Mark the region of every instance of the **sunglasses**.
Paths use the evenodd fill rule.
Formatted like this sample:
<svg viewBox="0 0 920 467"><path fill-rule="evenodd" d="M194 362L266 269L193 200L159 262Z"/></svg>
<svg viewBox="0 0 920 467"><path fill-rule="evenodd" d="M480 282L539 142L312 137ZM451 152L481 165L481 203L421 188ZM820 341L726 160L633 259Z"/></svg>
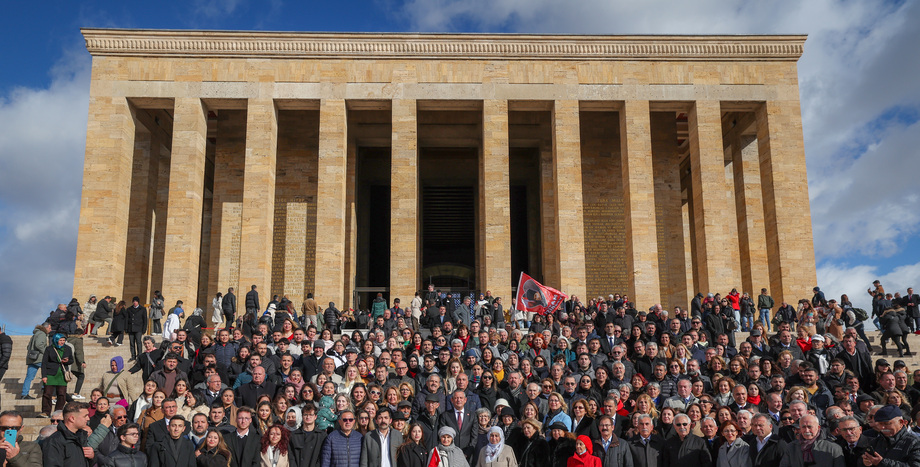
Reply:
<svg viewBox="0 0 920 467"><path fill-rule="evenodd" d="M781 421L791 421L794 419L791 417L783 417L782 416Z"/></svg>
<svg viewBox="0 0 920 467"><path fill-rule="evenodd" d="M688 426L691 424L689 423L676 423L673 425L678 426Z"/></svg>
<svg viewBox="0 0 920 467"><path fill-rule="evenodd" d="M370 391L370 394L375 395L379 395L382 393L379 391Z"/></svg>
<svg viewBox="0 0 920 467"><path fill-rule="evenodd" d="M355 421L355 419L353 418L343 418L342 421L346 423L351 423Z"/></svg>
<svg viewBox="0 0 920 467"><path fill-rule="evenodd" d="M0 431L13 430L17 431L21 430L22 426L0 426Z"/></svg>

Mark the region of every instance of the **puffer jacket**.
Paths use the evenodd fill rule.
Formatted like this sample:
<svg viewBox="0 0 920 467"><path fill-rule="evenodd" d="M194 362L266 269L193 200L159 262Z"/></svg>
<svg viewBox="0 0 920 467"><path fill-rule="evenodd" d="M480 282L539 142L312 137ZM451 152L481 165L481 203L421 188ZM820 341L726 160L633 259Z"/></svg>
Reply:
<svg viewBox="0 0 920 467"><path fill-rule="evenodd" d="M221 343L216 343L211 347L219 364L221 364L225 367L229 368L238 351L238 345L232 342L229 342L225 345Z"/></svg>
<svg viewBox="0 0 920 467"><path fill-rule="evenodd" d="M904 467L920 465L920 438L915 437L907 428L903 428L890 439L882 434L869 443L875 451L884 458L878 465L884 467Z"/></svg>
<svg viewBox="0 0 920 467"><path fill-rule="evenodd" d="M45 349L48 345L49 337L44 328L40 325L33 330L33 336L27 348L27 357L26 361L27 365L30 365L41 362ZM29 351L35 349L38 353L37 358L28 358Z"/></svg>
<svg viewBox="0 0 920 467"><path fill-rule="evenodd" d="M361 453L363 436L358 432L353 430L349 436L344 435L341 430L335 430L327 436L322 446L321 465L341 467L350 466L356 466L360 464Z"/></svg>
<svg viewBox="0 0 920 467"><path fill-rule="evenodd" d="M119 446L107 456L99 456L98 465L106 467L147 467L147 456L136 448L130 448L120 444Z"/></svg>

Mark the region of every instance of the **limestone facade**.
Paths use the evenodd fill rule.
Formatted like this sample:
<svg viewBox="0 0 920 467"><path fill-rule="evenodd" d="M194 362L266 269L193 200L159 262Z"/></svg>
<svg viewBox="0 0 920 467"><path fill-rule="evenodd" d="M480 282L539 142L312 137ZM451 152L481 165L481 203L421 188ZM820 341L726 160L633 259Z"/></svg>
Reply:
<svg viewBox="0 0 920 467"><path fill-rule="evenodd" d="M695 291L725 293L735 287L755 295L765 286L777 301L805 295L816 282L796 67L806 38L802 36L600 36L286 33L83 29L93 65L75 277L74 296L107 295L148 299L153 290L161 290L168 300L208 309L212 294L234 286L240 301L251 284L258 285L265 304L273 293L288 295L297 304L311 291L320 303L354 306L355 290L382 290L406 304L430 279L422 276L434 254L425 246L432 227L423 209L426 186L459 185L473 189L469 288L510 298L520 270L580 298L624 292L640 305L686 306ZM432 174L431 165L457 176L445 182ZM374 275L375 261L387 272Z"/></svg>

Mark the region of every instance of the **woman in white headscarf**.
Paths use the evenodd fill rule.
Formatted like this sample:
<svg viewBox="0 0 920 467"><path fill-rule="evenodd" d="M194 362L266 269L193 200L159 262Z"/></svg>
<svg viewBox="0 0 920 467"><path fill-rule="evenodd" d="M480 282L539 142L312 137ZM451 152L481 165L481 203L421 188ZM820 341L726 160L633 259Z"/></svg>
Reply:
<svg viewBox="0 0 920 467"><path fill-rule="evenodd" d="M489 443L480 451L476 467L517 467L518 465L513 449L505 444L504 433L500 427L494 426L488 431L488 439Z"/></svg>
<svg viewBox="0 0 920 467"><path fill-rule="evenodd" d="M456 433L454 429L445 425L438 431L439 443L432 451L427 465L431 465L432 458L439 455L440 461L440 467L470 467L462 450L453 443Z"/></svg>

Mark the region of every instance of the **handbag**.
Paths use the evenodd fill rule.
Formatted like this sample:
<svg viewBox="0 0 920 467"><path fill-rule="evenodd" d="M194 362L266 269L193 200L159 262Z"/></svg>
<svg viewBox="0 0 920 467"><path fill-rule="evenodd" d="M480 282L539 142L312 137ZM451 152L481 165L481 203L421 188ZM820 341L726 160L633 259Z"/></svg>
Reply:
<svg viewBox="0 0 920 467"><path fill-rule="evenodd" d="M52 349L52 350L57 357L62 367L63 373L64 378L67 383L71 382L74 378L73 373L70 371L69 366L65 366L62 361L60 354L58 354L56 350Z"/></svg>

